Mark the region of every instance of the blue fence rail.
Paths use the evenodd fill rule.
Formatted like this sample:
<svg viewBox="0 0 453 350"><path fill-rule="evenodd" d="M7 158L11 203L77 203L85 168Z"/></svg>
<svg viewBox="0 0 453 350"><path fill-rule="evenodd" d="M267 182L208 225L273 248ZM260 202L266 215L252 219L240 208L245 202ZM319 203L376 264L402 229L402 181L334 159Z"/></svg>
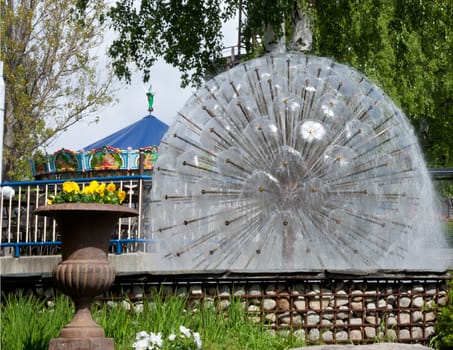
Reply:
<svg viewBox="0 0 453 350"><path fill-rule="evenodd" d="M26 247L35 247L50 246L61 247L61 241L51 241L47 242L21 242L1 243L1 248L13 248L13 257L21 257L21 248ZM114 253L118 255L123 255L124 245L139 244L144 244L144 245L152 243L154 241L151 239L140 239L137 238L133 239L111 239L109 243L110 247L114 247Z"/></svg>
<svg viewBox="0 0 453 350"><path fill-rule="evenodd" d="M38 217L32 213L37 207L46 203L48 198L59 191L63 183L69 180L41 180L37 181L17 182L2 183L0 195L0 255L6 255L18 257L25 255L53 255L59 253L60 239L57 225L52 219L45 217ZM120 188L126 191L127 195L124 205L137 209L139 213L138 217L119 219L110 241L112 253L120 254L142 250L152 241L145 237L142 229L143 223L151 214L146 212L148 208L147 195L150 191L152 177L148 175L136 175L134 176L116 176L89 178L79 178L70 180L77 182L81 188L88 185L90 181L95 180L108 183L113 182Z"/></svg>

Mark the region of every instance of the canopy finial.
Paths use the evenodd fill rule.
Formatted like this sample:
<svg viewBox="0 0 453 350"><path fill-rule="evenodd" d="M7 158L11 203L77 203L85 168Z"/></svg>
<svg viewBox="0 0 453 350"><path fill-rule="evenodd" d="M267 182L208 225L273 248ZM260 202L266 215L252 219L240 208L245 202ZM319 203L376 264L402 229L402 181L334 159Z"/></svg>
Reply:
<svg viewBox="0 0 453 350"><path fill-rule="evenodd" d="M148 91L147 90L146 94L148 101L148 111L150 114L153 110L153 105L155 92L152 89L152 84L150 84Z"/></svg>

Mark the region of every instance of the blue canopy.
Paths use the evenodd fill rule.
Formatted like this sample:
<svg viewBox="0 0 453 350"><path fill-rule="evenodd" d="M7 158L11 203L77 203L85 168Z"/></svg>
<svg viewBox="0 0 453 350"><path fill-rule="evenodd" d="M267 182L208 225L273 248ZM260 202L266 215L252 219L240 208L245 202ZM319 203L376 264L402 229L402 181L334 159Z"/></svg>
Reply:
<svg viewBox="0 0 453 350"><path fill-rule="evenodd" d="M107 146L115 147L121 149L138 149L150 146L159 145L164 135L168 130L169 126L152 115L148 115L140 120L98 141L84 147L85 150L100 148Z"/></svg>

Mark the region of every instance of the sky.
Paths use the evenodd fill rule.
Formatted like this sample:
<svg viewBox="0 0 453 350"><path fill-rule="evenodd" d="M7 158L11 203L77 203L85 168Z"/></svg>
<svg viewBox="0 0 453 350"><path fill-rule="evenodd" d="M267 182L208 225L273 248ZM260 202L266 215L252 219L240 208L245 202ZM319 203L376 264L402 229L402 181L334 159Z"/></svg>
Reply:
<svg viewBox="0 0 453 350"><path fill-rule="evenodd" d="M110 106L103 109L70 127L63 133L58 136L54 142L47 147L47 153L52 153L63 148L77 151L92 143L105 137L139 120L149 114L146 93L150 84L152 84L152 89L155 93L152 116L153 115L169 125L174 122L178 112L182 109L184 105L194 91L190 88L181 89L180 71L163 61L159 61L151 68L150 81L146 84L142 82L142 75L138 72L134 73L130 86L122 84L122 88L116 94L117 102ZM225 47L237 45L237 20L233 19L223 26L224 43ZM99 121L95 122L97 116Z"/></svg>

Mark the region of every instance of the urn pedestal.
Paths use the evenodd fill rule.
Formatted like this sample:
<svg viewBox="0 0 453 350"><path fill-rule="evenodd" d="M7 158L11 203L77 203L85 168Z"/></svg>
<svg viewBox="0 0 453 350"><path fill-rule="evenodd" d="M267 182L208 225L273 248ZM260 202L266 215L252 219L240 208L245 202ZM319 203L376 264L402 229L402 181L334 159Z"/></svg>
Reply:
<svg viewBox="0 0 453 350"><path fill-rule="evenodd" d="M70 297L75 302L75 313L72 321L61 330L59 338L51 340L48 350L114 350L113 338L105 338L105 331L92 319L90 307L94 297L103 293L109 289L115 278L115 268L107 260L109 241L115 225L121 217L138 216L137 210L118 205L85 203L64 203L38 207L35 211L36 215L52 217L56 220L62 240L62 260L53 270L53 278L57 288Z"/></svg>

